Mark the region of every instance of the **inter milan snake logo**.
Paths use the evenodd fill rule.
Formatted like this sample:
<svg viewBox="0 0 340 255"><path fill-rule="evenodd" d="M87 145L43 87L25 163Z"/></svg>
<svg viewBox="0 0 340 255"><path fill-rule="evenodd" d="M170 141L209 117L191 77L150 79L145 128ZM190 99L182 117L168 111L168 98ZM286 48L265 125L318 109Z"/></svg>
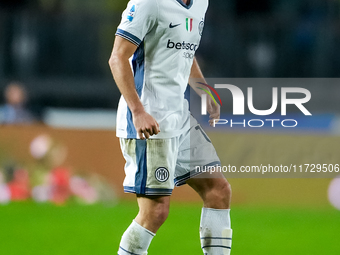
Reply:
<svg viewBox="0 0 340 255"><path fill-rule="evenodd" d="M155 172L155 178L160 182L166 182L169 178L169 172L166 168L162 167L158 168Z"/></svg>

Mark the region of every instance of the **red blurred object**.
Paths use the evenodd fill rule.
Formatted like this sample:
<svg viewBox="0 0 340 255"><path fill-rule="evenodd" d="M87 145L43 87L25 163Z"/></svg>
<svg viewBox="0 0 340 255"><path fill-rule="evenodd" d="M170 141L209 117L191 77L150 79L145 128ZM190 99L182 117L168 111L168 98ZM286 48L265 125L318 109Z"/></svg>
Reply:
<svg viewBox="0 0 340 255"><path fill-rule="evenodd" d="M70 189L69 187L70 173L69 169L59 167L61 168L56 168L52 170L51 175L51 180L52 192L51 201L56 204L59 205L63 205L71 195Z"/></svg>
<svg viewBox="0 0 340 255"><path fill-rule="evenodd" d="M29 176L27 170L23 169L19 169L14 171L14 177L12 181L8 183L8 187L10 191L11 195L11 200L14 201L21 201L26 200L30 197L30 193Z"/></svg>

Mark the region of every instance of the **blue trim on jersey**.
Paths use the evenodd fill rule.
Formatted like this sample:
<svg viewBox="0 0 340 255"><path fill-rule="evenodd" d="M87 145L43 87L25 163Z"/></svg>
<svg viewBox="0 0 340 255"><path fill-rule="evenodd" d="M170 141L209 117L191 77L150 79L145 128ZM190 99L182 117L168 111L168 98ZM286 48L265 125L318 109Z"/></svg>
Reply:
<svg viewBox="0 0 340 255"><path fill-rule="evenodd" d="M137 92L139 96L140 98L141 96L144 83L144 71L145 57L144 46L144 42L141 42L139 46L133 56L132 63L134 74L134 79Z"/></svg>
<svg viewBox="0 0 340 255"><path fill-rule="evenodd" d="M141 140L137 139L136 142L136 146L135 150L136 156L136 161L138 168L135 177L135 192L138 194L145 194L146 189L147 171L147 140Z"/></svg>
<svg viewBox="0 0 340 255"><path fill-rule="evenodd" d="M129 193L135 193L135 188L134 187L124 186L124 192Z"/></svg>
<svg viewBox="0 0 340 255"><path fill-rule="evenodd" d="M193 1L195 0L190 0L190 1L189 5L186 5L185 2L184 4L182 0L176 0L177 2L181 4L181 5L187 9L190 9L193 4Z"/></svg>
<svg viewBox="0 0 340 255"><path fill-rule="evenodd" d="M188 86L187 87L184 93L184 99L188 101L189 108L189 112L191 108L191 102L190 104L191 100L190 102L191 95L190 97L191 93L191 88L192 90L191 86L186 85Z"/></svg>
<svg viewBox="0 0 340 255"><path fill-rule="evenodd" d="M129 40L131 42L137 46L139 46L142 41L137 37L130 33L126 31L121 29L117 29L116 35L117 35L124 38L125 39Z"/></svg>
<svg viewBox="0 0 340 255"><path fill-rule="evenodd" d="M185 174L174 179L175 185L176 186L181 186L185 184L187 180L203 173L205 172L198 172L195 170L193 170ZM208 164L203 166L203 167L216 166L221 166L221 165L220 161L215 161Z"/></svg>
<svg viewBox="0 0 340 255"><path fill-rule="evenodd" d="M137 135L136 129L135 129L132 118L132 114L128 106L127 109L127 117L126 115L127 121L127 129L126 127L127 134L127 138L130 139L135 139Z"/></svg>
<svg viewBox="0 0 340 255"><path fill-rule="evenodd" d="M144 42L141 42L139 46L133 56L132 63L134 78L135 85L138 96L141 97L144 83L144 70L145 59L144 46ZM137 137L137 133L133 123L132 116L132 114L129 108L127 110L127 129L126 127L127 133L127 138L130 139L136 139Z"/></svg>

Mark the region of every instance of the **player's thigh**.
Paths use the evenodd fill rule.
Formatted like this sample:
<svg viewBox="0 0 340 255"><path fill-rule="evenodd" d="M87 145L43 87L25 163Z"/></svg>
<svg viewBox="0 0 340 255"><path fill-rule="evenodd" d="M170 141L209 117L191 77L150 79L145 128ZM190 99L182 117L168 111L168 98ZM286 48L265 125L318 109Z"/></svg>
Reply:
<svg viewBox="0 0 340 255"><path fill-rule="evenodd" d="M212 174L208 173L203 173L198 176L194 178L189 179L186 183L192 188L200 195L203 196L208 192L214 191L218 192L229 193L229 190L231 190L229 182L227 180L223 174L219 172L217 172Z"/></svg>
<svg viewBox="0 0 340 255"><path fill-rule="evenodd" d="M125 192L133 193L146 196L162 196L171 195L174 185L173 181L177 158L178 142L176 138L164 139L153 139L141 140L120 138L122 153L126 161L125 168L125 172L126 176L123 184Z"/></svg>
<svg viewBox="0 0 340 255"><path fill-rule="evenodd" d="M192 178L187 181L187 184L197 192L202 199L205 207L209 208L222 209L229 209L231 201L231 189L230 185L226 179L222 176L216 176L215 178L211 178L211 176L205 178Z"/></svg>
<svg viewBox="0 0 340 255"><path fill-rule="evenodd" d="M192 178L208 178L215 177L216 173L211 176L202 174L208 169L212 169L216 166L220 165L220 161L215 149L211 141L208 136L194 118L192 117L190 121L191 123L191 127L186 133L181 135L179 139L179 150L176 164L175 181L175 186L180 186L186 184L186 181Z"/></svg>

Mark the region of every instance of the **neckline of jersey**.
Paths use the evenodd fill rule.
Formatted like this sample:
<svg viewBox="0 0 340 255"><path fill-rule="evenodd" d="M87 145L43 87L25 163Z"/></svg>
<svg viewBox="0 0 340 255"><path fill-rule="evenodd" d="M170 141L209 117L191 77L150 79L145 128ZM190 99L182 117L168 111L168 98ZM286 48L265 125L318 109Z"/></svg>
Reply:
<svg viewBox="0 0 340 255"><path fill-rule="evenodd" d="M184 4L182 0L176 0L177 2L181 4L184 8L189 9L190 9L193 4L193 1L195 0L190 0L190 1L189 5Z"/></svg>

